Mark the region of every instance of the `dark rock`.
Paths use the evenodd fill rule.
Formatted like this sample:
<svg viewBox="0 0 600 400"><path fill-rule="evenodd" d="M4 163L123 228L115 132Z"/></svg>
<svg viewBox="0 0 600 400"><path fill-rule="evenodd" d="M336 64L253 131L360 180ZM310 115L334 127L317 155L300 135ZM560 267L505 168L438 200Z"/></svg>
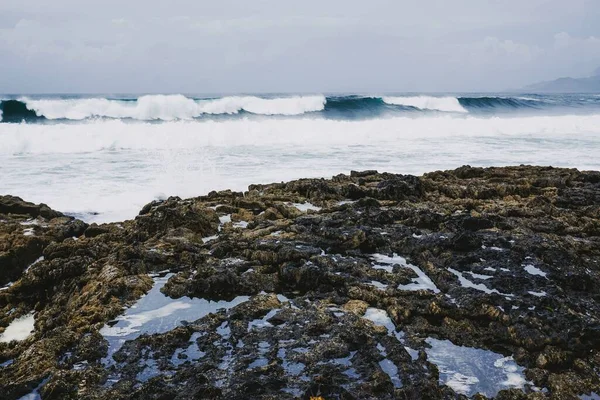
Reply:
<svg viewBox="0 0 600 400"><path fill-rule="evenodd" d="M8 195L0 196L0 214L15 214L26 215L34 218L40 216L47 219L57 218L63 216L63 214L53 210L44 204L35 205L34 203L27 202L18 197Z"/></svg>
<svg viewBox="0 0 600 400"><path fill-rule="evenodd" d="M467 398L444 384L445 367L435 365L427 339L433 338L513 357L525 370L523 388L492 383L494 399L569 399L600 391L600 191L600 173L544 167L463 168L450 171L437 171L418 177L366 171L338 175L331 179L303 179L286 183L250 186L247 192L222 191L191 199L173 197L147 204L133 221L90 226L54 211L11 196L0 197L0 284L14 283L0 290L0 336L14 320L34 313L36 327L29 338L0 345L0 394L15 400L38 387L43 399L244 399L248 398L399 399L446 399ZM166 278L163 289L154 290L124 317L118 316ZM320 209L303 211L293 205L309 202ZM125 336L102 336L110 326ZM118 339L127 339L110 357ZM181 321L169 321L180 312L186 315ZM481 394L470 393L475 400L487 398ZM461 372L477 375L477 367ZM492 365L485 372L502 370ZM235 298L239 305L225 303Z"/></svg>

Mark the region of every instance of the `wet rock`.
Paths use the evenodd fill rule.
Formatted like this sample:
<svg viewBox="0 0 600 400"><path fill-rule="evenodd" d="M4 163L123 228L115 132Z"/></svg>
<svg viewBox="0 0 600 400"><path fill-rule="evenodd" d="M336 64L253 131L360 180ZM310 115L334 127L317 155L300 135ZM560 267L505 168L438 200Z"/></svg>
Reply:
<svg viewBox="0 0 600 400"><path fill-rule="evenodd" d="M322 179L303 179L286 183L250 186L247 192L222 191L191 199L173 197L147 204L133 221L92 226L13 196L0 196L0 366L0 394L12 400L37 390L44 399L248 398L429 399L482 398L513 399L576 398L581 394L600 393L600 299L597 289L600 284L600 173L545 167L462 168L432 172L419 177L364 171ZM447 346L453 365L443 365L431 352L432 339ZM24 323L33 315L33 331Z"/></svg>
<svg viewBox="0 0 600 400"><path fill-rule="evenodd" d="M33 203L27 202L18 197L9 195L0 196L0 214L8 214L25 215L34 218L40 216L46 219L50 219L64 216L63 214L57 211L50 209L47 205L43 204L36 205Z"/></svg>

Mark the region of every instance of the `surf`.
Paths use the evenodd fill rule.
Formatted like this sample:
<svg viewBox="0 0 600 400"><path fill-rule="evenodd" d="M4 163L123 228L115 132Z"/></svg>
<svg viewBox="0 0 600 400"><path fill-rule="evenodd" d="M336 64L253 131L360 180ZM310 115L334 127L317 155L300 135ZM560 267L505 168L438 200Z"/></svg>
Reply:
<svg viewBox="0 0 600 400"><path fill-rule="evenodd" d="M182 120L218 120L254 118L318 118L344 120L385 118L403 116L415 117L437 114L457 116L480 115L486 116L503 115L575 115L600 113L600 97L593 95L486 95L461 96L403 95L390 96L368 95L331 95L259 96L247 95L206 98L173 94L169 95L146 95L130 98L92 97L51 97L18 97L0 101L0 121L6 123L25 123L86 122L99 119L163 122Z"/></svg>

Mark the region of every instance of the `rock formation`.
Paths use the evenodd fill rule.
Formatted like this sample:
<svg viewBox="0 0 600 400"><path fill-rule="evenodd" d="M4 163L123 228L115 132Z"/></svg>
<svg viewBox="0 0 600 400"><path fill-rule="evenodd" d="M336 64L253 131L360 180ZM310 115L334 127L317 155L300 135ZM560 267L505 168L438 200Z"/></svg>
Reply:
<svg viewBox="0 0 600 400"><path fill-rule="evenodd" d="M285 183L250 186L247 192L222 191L191 199L173 197L146 205L134 220L100 225L86 223L11 196L0 196L0 292L0 394L10 400L33 392L45 399L282 399L319 397L326 399L452 399L469 397L507 399L569 399L600 394L600 173L545 167L464 168L434 172L420 177L363 171L326 179L303 179Z"/></svg>

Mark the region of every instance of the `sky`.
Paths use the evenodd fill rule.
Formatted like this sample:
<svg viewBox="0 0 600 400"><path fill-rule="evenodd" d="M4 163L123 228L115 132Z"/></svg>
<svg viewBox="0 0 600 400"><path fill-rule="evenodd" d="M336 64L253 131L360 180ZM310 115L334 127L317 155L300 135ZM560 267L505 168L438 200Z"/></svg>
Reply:
<svg viewBox="0 0 600 400"><path fill-rule="evenodd" d="M468 92L499 91L518 88L531 83L565 76L582 77L591 75L600 65L600 0L422 0L418 1L348 0L218 0L101 0L1 0L0 5L0 93L313 93Z"/></svg>

